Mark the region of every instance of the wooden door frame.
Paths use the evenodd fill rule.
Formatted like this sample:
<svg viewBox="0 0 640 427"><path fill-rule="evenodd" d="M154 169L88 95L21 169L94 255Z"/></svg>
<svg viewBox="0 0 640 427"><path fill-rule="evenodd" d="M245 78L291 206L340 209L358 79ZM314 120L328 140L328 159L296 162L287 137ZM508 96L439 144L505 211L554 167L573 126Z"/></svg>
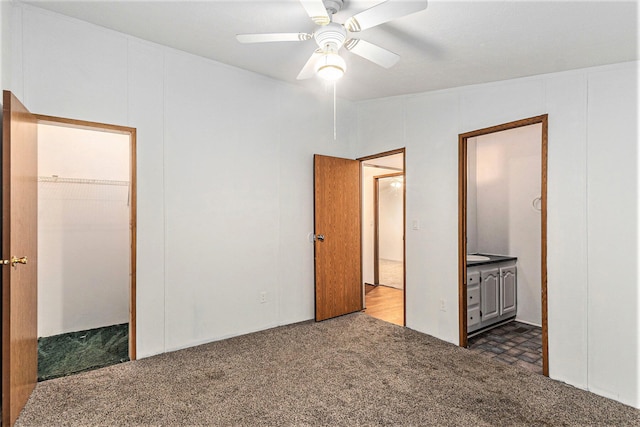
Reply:
<svg viewBox="0 0 640 427"><path fill-rule="evenodd" d="M376 285L380 284L379 279L379 179L390 178L400 176L404 177L404 172L400 172L380 175L373 177L374 181L374 254L374 284ZM404 216L404 198L405 194L403 194L403 218ZM403 243L404 241L404 235L405 231L403 227ZM404 278L403 280L403 289L404 287ZM404 191L404 184L403 186L403 193ZM404 258L403 263L404 265Z"/></svg>
<svg viewBox="0 0 640 427"><path fill-rule="evenodd" d="M137 220L137 189L136 132L136 128L109 124L44 115L34 114L37 120L37 124L45 124L58 126L120 134L125 135L129 135L130 147L130 180L131 196L130 201L131 205L130 212L130 275L129 322L129 356L130 360L135 360L137 355L136 340L136 263L137 242L136 240Z"/></svg>
<svg viewBox="0 0 640 427"><path fill-rule="evenodd" d="M385 157L396 154L403 154L403 169L402 173L404 177L403 194L403 271L403 326L406 326L406 290L407 286L406 279L406 148L401 148L393 150L358 158L356 160L360 161L361 177L362 173L363 163L369 160ZM361 242L363 241L362 237L363 231L361 226L360 232L361 234ZM362 195L363 191L361 189L361 198L360 202L362 205ZM361 217L364 213L364 208L361 213ZM363 293L363 303L365 298ZM361 219L361 224L364 222Z"/></svg>
<svg viewBox="0 0 640 427"><path fill-rule="evenodd" d="M549 376L548 333L547 290L547 174L548 152L548 114L532 117L460 134L458 139L459 153L458 169L459 175L458 192L459 218L459 237L458 241L459 255L459 281L458 285L459 307L459 345L467 348L467 323L466 260L467 246L466 242L467 232L467 141L471 138L498 132L536 124L542 124L541 134L541 300L542 322L542 347L543 375Z"/></svg>

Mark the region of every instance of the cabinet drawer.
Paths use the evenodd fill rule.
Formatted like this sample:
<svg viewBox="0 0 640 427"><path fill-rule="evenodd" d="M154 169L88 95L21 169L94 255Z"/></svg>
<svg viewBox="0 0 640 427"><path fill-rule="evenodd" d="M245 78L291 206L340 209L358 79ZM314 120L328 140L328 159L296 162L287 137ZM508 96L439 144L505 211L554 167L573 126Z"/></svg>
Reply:
<svg viewBox="0 0 640 427"><path fill-rule="evenodd" d="M480 281L480 273L479 271L469 272L468 270L467 281L467 285L468 287L475 286L479 285Z"/></svg>
<svg viewBox="0 0 640 427"><path fill-rule="evenodd" d="M469 287L467 290L467 305L470 306L481 303L480 302L480 290L479 286L472 286L474 287Z"/></svg>
<svg viewBox="0 0 640 427"><path fill-rule="evenodd" d="M467 314L467 327L470 328L480 323L480 307L476 305L475 307L469 308L468 307Z"/></svg>

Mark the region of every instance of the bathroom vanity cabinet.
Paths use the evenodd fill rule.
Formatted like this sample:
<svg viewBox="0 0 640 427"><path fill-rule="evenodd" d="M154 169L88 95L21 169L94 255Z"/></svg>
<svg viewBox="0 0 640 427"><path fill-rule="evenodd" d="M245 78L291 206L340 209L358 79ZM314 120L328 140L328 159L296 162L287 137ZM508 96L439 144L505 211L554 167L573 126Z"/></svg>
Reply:
<svg viewBox="0 0 640 427"><path fill-rule="evenodd" d="M517 276L516 257L488 256L491 260L478 263L467 263L467 332L471 333L505 321L515 317L517 309Z"/></svg>

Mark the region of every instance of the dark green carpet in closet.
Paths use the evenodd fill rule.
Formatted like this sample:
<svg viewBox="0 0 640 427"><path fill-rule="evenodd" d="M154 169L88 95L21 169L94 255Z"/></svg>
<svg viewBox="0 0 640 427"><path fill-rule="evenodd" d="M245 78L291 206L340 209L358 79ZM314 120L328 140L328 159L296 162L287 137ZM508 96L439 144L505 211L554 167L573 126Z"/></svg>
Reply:
<svg viewBox="0 0 640 427"><path fill-rule="evenodd" d="M115 325L93 329L62 334L38 339L38 381L47 380L128 361L128 322L120 325Z"/></svg>

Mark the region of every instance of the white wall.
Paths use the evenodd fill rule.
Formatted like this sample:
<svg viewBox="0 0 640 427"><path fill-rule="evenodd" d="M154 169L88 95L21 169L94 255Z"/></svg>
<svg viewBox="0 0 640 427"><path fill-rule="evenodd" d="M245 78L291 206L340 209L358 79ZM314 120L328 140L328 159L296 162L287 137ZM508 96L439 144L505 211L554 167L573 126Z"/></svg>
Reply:
<svg viewBox="0 0 640 427"><path fill-rule="evenodd" d="M403 216L404 212L403 205L403 187L391 187L392 180L398 178L387 178L379 180L379 258L396 261L403 261L403 243L404 225Z"/></svg>
<svg viewBox="0 0 640 427"><path fill-rule="evenodd" d="M640 403L639 363L637 187L638 178L637 83L638 63L616 65L363 102L358 104L358 155L388 150L400 145L406 146L407 180L407 222L420 221L420 230L407 230L407 326L454 343L458 342L457 290L458 194L458 134L545 113L549 114L548 211L548 311L550 376L637 407ZM440 301L445 303L446 311L440 311Z"/></svg>
<svg viewBox="0 0 640 427"><path fill-rule="evenodd" d="M11 14L11 3L8 1L0 1L0 89L8 88L10 83L10 64L11 42L10 20Z"/></svg>
<svg viewBox="0 0 640 427"><path fill-rule="evenodd" d="M476 170L477 160L477 138L467 138L467 253L470 254L478 253L478 241L477 218L477 185L476 178L477 174Z"/></svg>
<svg viewBox="0 0 640 427"><path fill-rule="evenodd" d="M249 72L147 42L20 3L14 7L16 26L13 48L20 61L13 61L12 89L32 112L129 126L137 128L138 216L137 255L137 344L140 357L288 323L313 318L313 246L306 236L313 231L313 153L353 157L350 143L355 137L355 109L351 103L338 100L338 141L333 141L332 98L321 90L316 94ZM267 292L267 303L260 304L260 292Z"/></svg>
<svg viewBox="0 0 640 427"><path fill-rule="evenodd" d="M595 392L640 407L640 356L637 345L640 339L638 296L640 290L637 272L639 263L638 242L638 148L639 144L638 131L637 67L596 70L589 74L588 91L586 164L587 168L587 268L588 376L590 388Z"/></svg>
<svg viewBox="0 0 640 427"><path fill-rule="evenodd" d="M537 124L476 137L476 166L477 252L484 253L517 256L518 301L517 320L541 326L541 213L533 208L533 200L541 196L541 152L542 124Z"/></svg>
<svg viewBox="0 0 640 427"><path fill-rule="evenodd" d="M130 272L130 201L129 186L60 182L39 182L38 190L38 336L47 336L129 322ZM129 182L129 136L119 134L40 124L38 128L38 174L42 177L52 177Z"/></svg>
<svg viewBox="0 0 640 427"><path fill-rule="evenodd" d="M363 253L362 257L363 275L363 283L375 284L374 267L375 222L374 213L374 208L375 176L389 174L398 172L398 169L388 169L377 167L362 166L362 245Z"/></svg>

